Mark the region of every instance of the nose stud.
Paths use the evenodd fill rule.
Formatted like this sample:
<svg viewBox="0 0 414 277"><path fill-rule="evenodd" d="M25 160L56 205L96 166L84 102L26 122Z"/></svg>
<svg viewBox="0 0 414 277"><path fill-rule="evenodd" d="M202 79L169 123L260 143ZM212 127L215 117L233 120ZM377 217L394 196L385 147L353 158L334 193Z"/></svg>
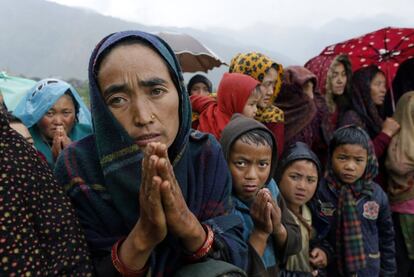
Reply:
<svg viewBox="0 0 414 277"><path fill-rule="evenodd" d="M155 119L155 115L153 113L150 118L153 120Z"/></svg>

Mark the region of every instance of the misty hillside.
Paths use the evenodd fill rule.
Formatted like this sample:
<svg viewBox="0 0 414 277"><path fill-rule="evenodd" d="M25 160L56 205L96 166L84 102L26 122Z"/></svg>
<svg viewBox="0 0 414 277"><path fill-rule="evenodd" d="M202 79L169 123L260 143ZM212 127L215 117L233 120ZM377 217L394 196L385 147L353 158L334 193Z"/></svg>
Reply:
<svg viewBox="0 0 414 277"><path fill-rule="evenodd" d="M87 79L87 67L90 54L93 48L99 40L109 33L121 30L136 29L151 32L163 31L167 30L192 34L227 62L238 52L256 50L261 52L262 48L234 41L225 36L192 29L168 28L160 28L133 23L106 16L87 10L68 7L42 0L0 0L0 25L2 29L0 37L0 70L5 70L11 74L42 78L50 77ZM266 50L265 53L283 63L293 63L290 59ZM208 74L211 78L217 82L220 74L226 70L225 68Z"/></svg>

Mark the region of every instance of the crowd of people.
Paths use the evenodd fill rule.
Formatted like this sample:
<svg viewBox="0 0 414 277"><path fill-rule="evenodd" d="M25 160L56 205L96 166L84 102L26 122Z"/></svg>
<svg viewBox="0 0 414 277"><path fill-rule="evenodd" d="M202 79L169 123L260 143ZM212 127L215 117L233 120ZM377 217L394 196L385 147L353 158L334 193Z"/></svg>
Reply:
<svg viewBox="0 0 414 277"><path fill-rule="evenodd" d="M217 87L204 75L196 74L185 84L179 62L169 45L157 36L139 31L125 31L111 34L102 39L92 52L89 63L90 107L86 106L76 90L66 82L56 79L42 79L30 90L13 111L8 111L0 96L0 276L192 276L413 276L414 267L414 58L401 65L392 84L387 84L384 71L373 65L353 71L350 59L344 53L333 58L323 67L313 65L285 67L262 53L236 53ZM397 102L395 112L388 104L391 85Z"/></svg>

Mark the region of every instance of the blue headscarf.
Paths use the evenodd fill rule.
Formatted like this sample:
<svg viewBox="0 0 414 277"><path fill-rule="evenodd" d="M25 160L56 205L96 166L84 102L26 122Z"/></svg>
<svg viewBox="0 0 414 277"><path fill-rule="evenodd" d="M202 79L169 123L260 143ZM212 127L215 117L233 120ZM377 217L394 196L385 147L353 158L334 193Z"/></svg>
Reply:
<svg viewBox="0 0 414 277"><path fill-rule="evenodd" d="M44 79L40 81L26 93L26 95L22 98L13 112L13 115L19 118L28 128L33 138L36 149L44 155L49 165L53 168L54 162L50 146L45 140L36 124L42 119L42 118L55 104L65 93L69 91L75 101L74 105L79 107L76 117L77 121L72 128L68 136L73 141L78 140L92 133L92 125L91 114L78 93L71 85L63 81L56 79Z"/></svg>
<svg viewBox="0 0 414 277"><path fill-rule="evenodd" d="M90 61L89 73L91 108L95 134L84 139L64 150L56 165L55 172L60 182L65 185L84 226L92 252L108 255L110 248L117 239L128 234L139 219L139 208L138 197L141 178L141 162L144 154L113 115L102 98L98 84L97 75L100 63L105 55L121 42L127 40L139 40L154 51L164 60L179 95L180 106L179 111L179 130L168 151L175 175L187 204L199 221L206 222L212 226L218 240L222 241L229 256L222 258L244 268L247 260L247 247L241 238L241 221L233 212L230 198L231 188L231 178L219 144L212 136L190 130L191 120L191 109L188 95L185 89L180 66L171 48L157 36L137 31L126 31L110 35L102 40L93 51ZM151 260L152 275L164 274L169 275L182 266L183 249L178 239L170 234L154 251Z"/></svg>
<svg viewBox="0 0 414 277"><path fill-rule="evenodd" d="M14 111L13 114L17 117L29 128L36 124L53 106L67 91L69 91L79 106L79 111L77 115L78 122L84 124L91 125L91 116L90 112L83 102L77 91L69 84L63 81L56 79L43 79L37 83L34 87L32 87L20 101Z"/></svg>

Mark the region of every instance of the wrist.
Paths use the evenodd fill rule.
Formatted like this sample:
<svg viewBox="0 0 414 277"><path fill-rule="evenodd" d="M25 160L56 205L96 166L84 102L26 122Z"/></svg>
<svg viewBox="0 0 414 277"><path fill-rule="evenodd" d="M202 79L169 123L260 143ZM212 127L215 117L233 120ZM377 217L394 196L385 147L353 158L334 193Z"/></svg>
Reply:
<svg viewBox="0 0 414 277"><path fill-rule="evenodd" d="M207 237L207 233L206 231L198 220L196 220L194 225L192 226L194 227L187 229L190 231L186 234L182 234L184 235L180 238L186 250L190 252L194 252L202 246L205 241Z"/></svg>
<svg viewBox="0 0 414 277"><path fill-rule="evenodd" d="M121 275L121 276L130 277L138 277L145 276L147 271L149 267L148 258L142 263L138 261L137 264L133 264L136 266L131 266L131 263L125 263L125 257L122 258L121 255L122 252L120 248L121 248L123 244L124 246L129 244L124 243L126 242L125 238L122 238L116 242L113 246L111 250L111 255L112 263L115 268Z"/></svg>
<svg viewBox="0 0 414 277"><path fill-rule="evenodd" d="M205 239L203 243L197 250L192 252L192 253L187 252L185 256L186 260L190 262L195 262L205 257L210 251L213 245L214 239L214 233L212 229L209 225L205 224L202 224L202 228L203 228L206 234L206 235Z"/></svg>
<svg viewBox="0 0 414 277"><path fill-rule="evenodd" d="M280 224L274 227L273 235L275 238L277 245L279 245L279 247L281 247L285 244L287 237L287 231L283 224Z"/></svg>
<svg viewBox="0 0 414 277"><path fill-rule="evenodd" d="M126 268L133 270L139 270L143 268L148 260L152 252L156 245L152 245L148 239L145 239L145 232L140 228L140 224L138 223L124 240L120 241L117 247L117 254L122 262Z"/></svg>
<svg viewBox="0 0 414 277"><path fill-rule="evenodd" d="M392 133L390 130L384 130L383 128L382 132L386 135L391 138L393 134Z"/></svg>
<svg viewBox="0 0 414 277"><path fill-rule="evenodd" d="M254 228L251 234L250 233L250 237L261 241L267 241L268 238L270 234L266 232L259 229Z"/></svg>

